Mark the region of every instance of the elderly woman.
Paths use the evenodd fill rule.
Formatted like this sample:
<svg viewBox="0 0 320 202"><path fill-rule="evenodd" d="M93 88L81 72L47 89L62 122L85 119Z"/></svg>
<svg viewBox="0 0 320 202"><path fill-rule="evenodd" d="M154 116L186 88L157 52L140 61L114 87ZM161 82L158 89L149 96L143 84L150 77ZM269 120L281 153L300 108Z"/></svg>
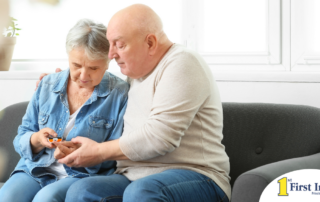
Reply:
<svg viewBox="0 0 320 202"><path fill-rule="evenodd" d="M116 139L121 136L123 128L123 116L126 108L127 100L128 84L110 73L106 73L109 63L108 56L109 44L106 38L106 27L101 24L97 24L85 19L78 22L68 33L66 47L69 58L69 70L47 76L40 83L28 106L26 113L18 130L18 134L14 140L14 146L21 158L10 178L0 190L0 201L42 201L63 201L70 185L82 178L98 175L108 175L113 173L116 165L116 161L106 161L100 164L90 167L74 168L58 163L54 157L55 145L48 141L51 136L68 141L77 136L87 137L97 142L101 142Z"/></svg>

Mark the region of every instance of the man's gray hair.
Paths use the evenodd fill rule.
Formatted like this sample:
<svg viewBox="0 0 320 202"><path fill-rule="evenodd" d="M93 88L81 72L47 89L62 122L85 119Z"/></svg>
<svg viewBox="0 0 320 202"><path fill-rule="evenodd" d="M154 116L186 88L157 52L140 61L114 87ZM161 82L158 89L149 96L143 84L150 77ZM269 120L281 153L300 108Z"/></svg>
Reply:
<svg viewBox="0 0 320 202"><path fill-rule="evenodd" d="M86 55L90 60L103 59L109 60L108 59L109 47L109 43L106 37L106 33L107 29L103 24L96 23L89 19L83 19L78 21L76 25L72 28L70 30L67 36L66 43L66 50L68 55L74 48L84 48Z"/></svg>

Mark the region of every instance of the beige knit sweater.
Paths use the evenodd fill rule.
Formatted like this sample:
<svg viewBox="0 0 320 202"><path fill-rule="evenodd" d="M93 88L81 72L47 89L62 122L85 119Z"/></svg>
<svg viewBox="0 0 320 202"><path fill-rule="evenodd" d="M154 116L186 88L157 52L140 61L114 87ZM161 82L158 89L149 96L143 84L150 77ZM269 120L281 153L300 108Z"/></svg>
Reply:
<svg viewBox="0 0 320 202"><path fill-rule="evenodd" d="M124 131L120 141L120 147L122 151L130 160L122 160L117 162L117 173L124 174L129 180L134 180L169 169L175 168L192 170L205 175L215 181L230 198L231 194L229 171L229 159L221 142L223 137L222 133L223 121L222 108L218 90L208 65L198 54L180 45L174 44L151 73L143 78L129 80L130 86L128 104L124 118Z"/></svg>

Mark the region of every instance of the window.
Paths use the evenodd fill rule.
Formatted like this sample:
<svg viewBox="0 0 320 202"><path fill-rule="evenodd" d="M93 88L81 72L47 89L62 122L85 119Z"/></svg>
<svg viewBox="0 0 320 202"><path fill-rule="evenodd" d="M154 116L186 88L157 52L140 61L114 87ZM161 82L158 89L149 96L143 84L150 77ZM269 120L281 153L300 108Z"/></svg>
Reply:
<svg viewBox="0 0 320 202"><path fill-rule="evenodd" d="M187 15L185 17L193 18L197 19L186 27L186 31L194 34L185 38L186 45L199 51L211 67L225 65L229 65L241 67L255 65L255 69L262 65L263 69L267 65L273 69L275 64L277 69L285 69L281 64L281 11L280 13L281 6L280 1L256 0L226 0L222 1L216 0L205 0L195 1L191 0L186 2L186 8L198 7L191 17Z"/></svg>
<svg viewBox="0 0 320 202"><path fill-rule="evenodd" d="M305 71L320 71L320 0L314 0L200 0L143 0L139 1L129 0L118 1L90 0L60 0L58 7L32 3L33 1L11 0L11 15L19 20L19 25L22 29L18 38L13 57L13 61L10 71L23 70L31 70L52 71L57 67L67 67L67 57L64 46L65 38L69 29L81 18L89 18L107 24L112 15L117 11L129 5L136 3L143 3L154 9L160 16L164 24L164 30L173 42L183 44L199 52L204 58L213 70L228 71L232 70L245 71L268 71L272 72ZM110 71L120 71L115 63L111 63Z"/></svg>
<svg viewBox="0 0 320 202"><path fill-rule="evenodd" d="M188 23L184 23L184 37L185 45L198 51L212 68L218 70L243 70L284 71L311 71L320 70L320 1L316 0L240 0L189 0L184 2L184 18Z"/></svg>
<svg viewBox="0 0 320 202"><path fill-rule="evenodd" d="M61 0L57 6L52 6L44 4L32 2L31 0L11 0L11 15L18 20L19 27L21 27L20 36L18 37L13 56L13 62L9 71L24 70L52 71L57 67L68 68L67 55L65 49L65 44L66 36L71 27L75 25L78 20L84 18L88 18L107 25L110 19L116 12L125 7L137 3L141 3L149 6L153 9L160 15L164 25L164 29L170 39L181 44L181 26L182 22L181 5L181 0L167 0L157 1L143 0L139 1L131 0L112 1L98 0ZM115 62L112 62L109 69L113 71L120 71Z"/></svg>
<svg viewBox="0 0 320 202"><path fill-rule="evenodd" d="M292 17L291 23L292 33L291 63L292 70L304 71L311 70L319 70L320 66L320 0L310 0L306 1L300 0L294 0L291 5Z"/></svg>

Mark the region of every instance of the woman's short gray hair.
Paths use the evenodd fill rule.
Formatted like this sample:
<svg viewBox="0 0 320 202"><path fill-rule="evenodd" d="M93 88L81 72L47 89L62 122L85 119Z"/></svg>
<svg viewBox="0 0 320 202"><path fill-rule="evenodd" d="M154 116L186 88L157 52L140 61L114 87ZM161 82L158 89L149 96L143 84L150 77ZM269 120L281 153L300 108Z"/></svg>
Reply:
<svg viewBox="0 0 320 202"><path fill-rule="evenodd" d="M85 52L87 56L90 60L103 59L109 60L108 59L109 47L109 43L106 37L106 33L107 29L103 24L96 23L89 19L83 19L78 21L76 25L72 28L70 30L67 36L66 43L66 50L68 55L74 48L84 48Z"/></svg>

